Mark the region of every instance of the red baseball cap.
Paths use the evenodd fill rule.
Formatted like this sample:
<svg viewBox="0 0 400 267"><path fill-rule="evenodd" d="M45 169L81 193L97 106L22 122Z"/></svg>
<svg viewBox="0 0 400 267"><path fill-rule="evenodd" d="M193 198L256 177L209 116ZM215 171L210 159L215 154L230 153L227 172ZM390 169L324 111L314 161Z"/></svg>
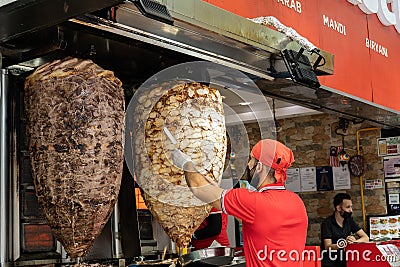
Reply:
<svg viewBox="0 0 400 267"><path fill-rule="evenodd" d="M283 183L287 180L286 171L291 165L294 161L293 151L281 143L275 140L269 139L263 139L256 144L251 151L251 155L260 162L267 166L272 167L275 171L275 177L278 183Z"/></svg>

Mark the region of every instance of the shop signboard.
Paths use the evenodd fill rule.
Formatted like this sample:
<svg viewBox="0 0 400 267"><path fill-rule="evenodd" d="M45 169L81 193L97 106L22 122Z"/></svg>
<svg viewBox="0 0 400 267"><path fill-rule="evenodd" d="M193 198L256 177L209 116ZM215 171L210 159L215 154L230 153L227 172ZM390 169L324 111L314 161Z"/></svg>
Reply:
<svg viewBox="0 0 400 267"><path fill-rule="evenodd" d="M395 70L400 69L400 8L400 0L387 1L383 0L267 0L250 0L238 1L216 0L203 0L246 18L273 16L287 26L291 27L318 47L334 55L334 75L320 76L319 80L321 84L334 89L383 106L400 111L400 101L393 101L393 99L400 99L400 75L396 75Z"/></svg>

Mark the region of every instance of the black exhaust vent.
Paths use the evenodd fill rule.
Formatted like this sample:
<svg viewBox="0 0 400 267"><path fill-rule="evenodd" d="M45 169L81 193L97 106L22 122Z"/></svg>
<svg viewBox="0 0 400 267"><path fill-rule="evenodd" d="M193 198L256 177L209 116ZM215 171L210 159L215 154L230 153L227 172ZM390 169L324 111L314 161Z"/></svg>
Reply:
<svg viewBox="0 0 400 267"><path fill-rule="evenodd" d="M291 77L295 82L314 88L319 88L320 86L316 73L315 73L307 56L303 54L305 48L301 48L298 52L288 49L282 51L282 55Z"/></svg>
<svg viewBox="0 0 400 267"><path fill-rule="evenodd" d="M166 6L163 5L155 1L149 0L137 0L134 2L140 11L146 16L172 25L174 21L169 12Z"/></svg>

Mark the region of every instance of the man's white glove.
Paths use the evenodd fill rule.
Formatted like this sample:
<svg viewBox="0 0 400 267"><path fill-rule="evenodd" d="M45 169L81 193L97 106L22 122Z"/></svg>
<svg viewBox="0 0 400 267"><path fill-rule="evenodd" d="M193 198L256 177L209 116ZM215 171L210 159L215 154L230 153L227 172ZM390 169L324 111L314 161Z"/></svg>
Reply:
<svg viewBox="0 0 400 267"><path fill-rule="evenodd" d="M180 150L178 149L174 149L172 152L172 159L175 165L179 168L184 170L184 165L189 162L192 162L191 158Z"/></svg>

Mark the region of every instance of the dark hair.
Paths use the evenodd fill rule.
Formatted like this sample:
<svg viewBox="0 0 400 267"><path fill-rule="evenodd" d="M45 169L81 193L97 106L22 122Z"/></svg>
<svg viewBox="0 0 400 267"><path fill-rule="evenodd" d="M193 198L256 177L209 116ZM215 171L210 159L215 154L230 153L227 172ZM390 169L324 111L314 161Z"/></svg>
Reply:
<svg viewBox="0 0 400 267"><path fill-rule="evenodd" d="M345 193L339 193L335 195L334 198L333 204L335 209L336 209L336 206L341 204L342 203L344 199L351 200L351 196L349 194Z"/></svg>

